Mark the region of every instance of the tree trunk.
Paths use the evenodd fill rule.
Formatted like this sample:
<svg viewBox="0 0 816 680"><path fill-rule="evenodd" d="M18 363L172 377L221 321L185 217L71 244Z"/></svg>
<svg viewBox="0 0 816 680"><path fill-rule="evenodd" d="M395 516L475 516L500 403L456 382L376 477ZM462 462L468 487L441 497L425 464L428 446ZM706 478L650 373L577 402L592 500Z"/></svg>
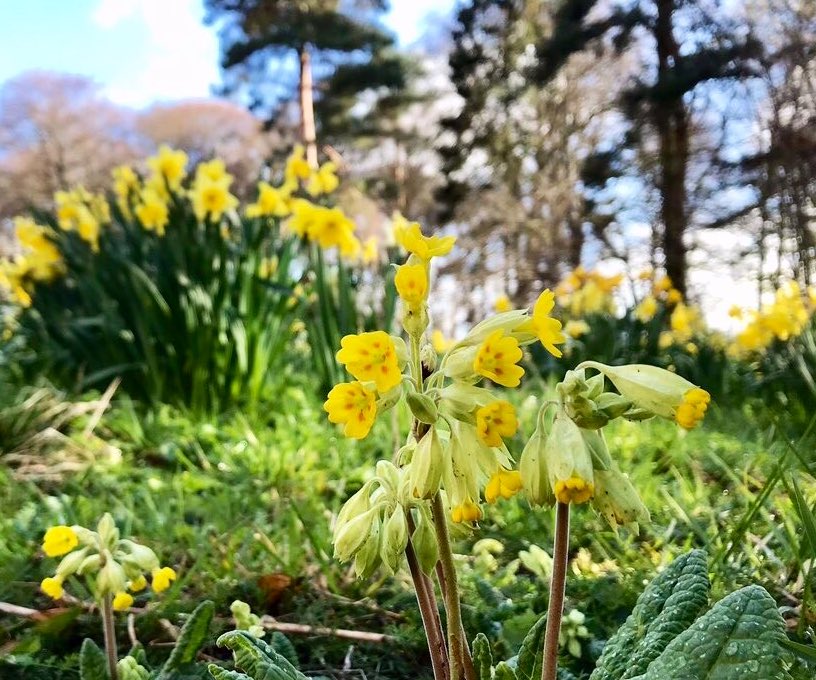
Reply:
<svg viewBox="0 0 816 680"><path fill-rule="evenodd" d="M687 205L686 180L689 150L689 127L688 114L681 92L653 102L653 116L659 139L661 214L663 224L662 247L664 253L666 272L674 285L685 297L686 291L686 247L684 237L687 221ZM658 81L670 78L679 58L679 50L673 34L673 15L676 0L657 0L658 13L655 29L658 57Z"/></svg>
<svg viewBox="0 0 816 680"><path fill-rule="evenodd" d="M301 118L301 137L305 148L307 161L314 168L318 168L318 163L313 98L313 88L311 62L308 47L304 45L299 51L300 70L299 75L299 95Z"/></svg>

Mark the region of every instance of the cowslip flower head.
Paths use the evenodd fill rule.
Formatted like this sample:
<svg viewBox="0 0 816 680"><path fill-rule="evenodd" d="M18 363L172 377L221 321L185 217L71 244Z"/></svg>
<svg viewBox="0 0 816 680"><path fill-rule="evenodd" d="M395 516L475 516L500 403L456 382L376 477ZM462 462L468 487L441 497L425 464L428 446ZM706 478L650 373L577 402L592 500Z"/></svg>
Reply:
<svg viewBox="0 0 816 680"><path fill-rule="evenodd" d="M421 264L405 264L398 267L396 272L394 281L399 297L408 305L412 307L420 306L427 298L428 292L428 279L425 267Z"/></svg>
<svg viewBox="0 0 816 680"><path fill-rule="evenodd" d="M489 503L495 503L499 498L510 499L523 488L522 476L518 470L507 470L503 468L499 468L491 477L485 488L485 500Z"/></svg>
<svg viewBox="0 0 816 680"><path fill-rule="evenodd" d="M337 384L329 393L323 409L328 413L329 422L344 425L344 435L351 438L360 439L365 438L370 431L376 417L377 410L376 401L376 393L359 382Z"/></svg>
<svg viewBox="0 0 816 680"><path fill-rule="evenodd" d="M153 570L151 575L152 577L151 587L156 593L160 593L166 590L170 587L172 581L175 581L177 577L175 570L170 567L160 567Z"/></svg>
<svg viewBox="0 0 816 680"><path fill-rule="evenodd" d="M385 331L375 331L345 336L341 341L341 348L336 355L337 361L343 364L352 376L362 382L374 382L378 392L383 393L387 392L400 383L402 378L398 363L397 353L394 341Z"/></svg>
<svg viewBox="0 0 816 680"><path fill-rule="evenodd" d="M174 150L166 145L160 145L157 155L147 159L147 163L154 175L164 180L170 189L177 190L180 186L186 174L186 167L188 160L187 154L181 150Z"/></svg>
<svg viewBox="0 0 816 680"><path fill-rule="evenodd" d="M686 429L692 429L704 416L710 402L709 393L673 372L646 364L634 364L612 367L593 361L587 361L576 368L593 368L604 374L615 386L623 397L628 399L637 407L661 417L675 421Z"/></svg>
<svg viewBox="0 0 816 680"><path fill-rule="evenodd" d="M525 371L516 363L522 359L523 353L517 340L511 336L505 336L503 330L498 329L485 339L478 349L473 364L474 372L491 380L496 383L506 387L517 387Z"/></svg>
<svg viewBox="0 0 816 680"><path fill-rule="evenodd" d="M68 526L61 525L49 528L44 535L42 549L48 557L56 557L64 555L70 552L77 547L79 540L77 534L73 528Z"/></svg>
<svg viewBox="0 0 816 680"><path fill-rule="evenodd" d="M432 236L428 237L423 235L419 224L415 222L409 222L398 213L394 219L394 234L397 241L405 250L421 259L426 264L434 257L447 255L453 248L456 238L451 236L445 237Z"/></svg>
<svg viewBox="0 0 816 680"><path fill-rule="evenodd" d="M476 412L476 426L479 437L487 446L495 447L501 446L505 437L512 437L517 430L518 422L514 407L508 402L504 400L498 400L480 408Z"/></svg>

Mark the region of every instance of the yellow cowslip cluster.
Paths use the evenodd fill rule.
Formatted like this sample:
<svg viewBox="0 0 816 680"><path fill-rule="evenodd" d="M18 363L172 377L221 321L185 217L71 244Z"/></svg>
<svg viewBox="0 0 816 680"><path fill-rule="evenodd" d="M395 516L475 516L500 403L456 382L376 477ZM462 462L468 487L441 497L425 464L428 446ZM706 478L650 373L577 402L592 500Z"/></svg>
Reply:
<svg viewBox="0 0 816 680"><path fill-rule="evenodd" d="M62 557L53 576L45 577L40 584L42 592L53 599L63 598L65 580L75 574L87 578L95 574L94 595L101 601L110 597L114 611L128 610L134 602L132 594L146 589L147 583L144 573L151 573L153 591L160 594L178 577L172 567L161 567L155 554L150 548L128 539L122 539L112 517L106 513L99 521L95 530L76 525L72 526L60 525L49 527L43 538L42 550L49 557Z"/></svg>
<svg viewBox="0 0 816 680"><path fill-rule="evenodd" d="M796 282L791 281L782 285L776 292L772 302L764 306L758 311L748 313L748 322L737 335L729 351L738 356L762 351L776 341L785 342L800 335L806 327L816 306L816 288L810 287L804 293ZM732 317L741 318L744 314L738 307L739 317L732 313Z"/></svg>
<svg viewBox="0 0 816 680"><path fill-rule="evenodd" d="M51 281L64 272L64 261L53 239L57 236L48 228L37 224L30 218L19 217L14 220L15 232L21 251L15 258L0 263L0 287L6 290L11 300L22 307L29 307L32 301L31 293L34 283Z"/></svg>
<svg viewBox="0 0 816 680"><path fill-rule="evenodd" d="M234 178L226 172L225 163L218 158L208 162L202 163L197 167L195 178L191 190L191 200L194 212L198 220L203 221L208 218L216 222L220 221L224 214L235 209L238 205L238 199L228 191Z"/></svg>
<svg viewBox="0 0 816 680"><path fill-rule="evenodd" d="M697 386L688 390L683 394L682 401L676 408L675 419L680 426L686 429L693 429L703 418L710 402L710 394Z"/></svg>
<svg viewBox="0 0 816 680"><path fill-rule="evenodd" d="M622 274L606 276L596 270L588 271L580 265L567 275L558 285L555 290L555 295L563 308L567 309L572 317L581 317L589 314L614 312L615 306L613 295L623 279Z"/></svg>

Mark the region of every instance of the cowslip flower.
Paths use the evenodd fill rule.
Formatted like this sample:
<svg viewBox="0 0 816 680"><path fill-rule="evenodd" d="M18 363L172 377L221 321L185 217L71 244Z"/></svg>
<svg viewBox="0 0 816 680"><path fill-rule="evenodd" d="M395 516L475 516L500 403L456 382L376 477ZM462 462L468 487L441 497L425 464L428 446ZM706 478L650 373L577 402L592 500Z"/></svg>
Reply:
<svg viewBox="0 0 816 680"><path fill-rule="evenodd" d="M383 331L375 331L345 336L341 341L341 348L336 355L337 361L343 364L352 376L360 381L366 382L370 381L375 383L378 392L383 393L387 392L401 382L402 377L398 364L396 349L394 342L390 336Z"/></svg>
<svg viewBox="0 0 816 680"><path fill-rule="evenodd" d="M147 164L156 177L162 178L170 189L177 190L180 186L186 174L186 167L188 160L187 154L183 151L179 150L174 150L166 145L160 145L157 155L147 159Z"/></svg>
<svg viewBox="0 0 816 680"><path fill-rule="evenodd" d="M64 593L63 584L63 578L57 574L56 576L44 578L40 584L40 588L44 594L55 600L61 599Z"/></svg>
<svg viewBox="0 0 816 680"><path fill-rule="evenodd" d="M468 500L463 503L455 506L451 510L451 518L454 523L465 523L478 521L482 516L481 508L475 503L472 501Z"/></svg>
<svg viewBox="0 0 816 680"><path fill-rule="evenodd" d="M325 163L316 171L310 173L306 187L306 192L315 197L323 194L330 194L339 186L339 179L335 173L337 168L335 163L330 161Z"/></svg>
<svg viewBox="0 0 816 680"><path fill-rule="evenodd" d="M45 532L42 549L48 557L56 557L64 555L76 548L78 544L78 536L72 527L62 525L51 527Z"/></svg>
<svg viewBox="0 0 816 680"><path fill-rule="evenodd" d="M704 416L710 401L710 396L708 392L698 387L694 387L683 394L682 401L676 410L675 417L676 422L682 427L686 429L693 429Z"/></svg>
<svg viewBox="0 0 816 680"><path fill-rule="evenodd" d="M553 292L546 288L539 296L534 306L530 324L531 329L548 352L557 358L562 357L562 352L555 345L564 343L566 339L561 329L562 325L560 321L551 317L550 314L554 307L555 301Z"/></svg>
<svg viewBox="0 0 816 680"><path fill-rule="evenodd" d="M524 373L524 369L516 365L521 359L523 354L517 340L511 336L505 336L502 329L497 329L488 336L478 348L472 369L478 374L488 378L498 384L508 387L515 387L520 384L520 380Z"/></svg>
<svg viewBox="0 0 816 680"><path fill-rule="evenodd" d="M457 238L451 236L445 237L439 237L435 236L429 237L424 236L418 223L410 222L398 215L394 220L394 232L397 242L407 251L427 263L431 258L446 255L451 251Z"/></svg>
<svg viewBox="0 0 816 680"><path fill-rule="evenodd" d="M134 598L129 593L122 591L116 593L113 598L112 606L115 611L126 611L134 604Z"/></svg>
<svg viewBox="0 0 816 680"><path fill-rule="evenodd" d="M398 267L394 281L399 296L404 302L410 306L419 306L426 300L428 292L428 281L426 271L424 266L420 264L405 264Z"/></svg>
<svg viewBox="0 0 816 680"><path fill-rule="evenodd" d="M362 439L368 435L376 417L377 410L375 392L368 389L358 381L350 383L341 383L332 388L323 407L328 414L330 422L344 425L344 435L356 439Z"/></svg>
<svg viewBox="0 0 816 680"><path fill-rule="evenodd" d="M518 424L514 407L508 402L504 400L499 400L479 408L476 412L476 425L479 438L489 447L501 447L503 437L512 437L516 432Z"/></svg>
<svg viewBox="0 0 816 680"><path fill-rule="evenodd" d="M523 486L521 473L517 470L507 470L503 468L499 468L491 477L485 488L485 500L489 503L495 503L500 497L508 500L521 490Z"/></svg>
<svg viewBox="0 0 816 680"><path fill-rule="evenodd" d="M137 577L128 584L128 589L132 592L139 592L143 590L147 587L147 580L143 574L139 574Z"/></svg>
<svg viewBox="0 0 816 680"><path fill-rule="evenodd" d="M152 578L151 587L156 593L160 593L166 590L170 587L172 581L176 580L177 576L175 570L170 567L162 567L153 569L151 574Z"/></svg>
<svg viewBox="0 0 816 680"><path fill-rule="evenodd" d="M594 496L594 482L592 458L580 429L563 411L557 414L544 448L544 454L551 487L556 500L562 503L584 504Z"/></svg>

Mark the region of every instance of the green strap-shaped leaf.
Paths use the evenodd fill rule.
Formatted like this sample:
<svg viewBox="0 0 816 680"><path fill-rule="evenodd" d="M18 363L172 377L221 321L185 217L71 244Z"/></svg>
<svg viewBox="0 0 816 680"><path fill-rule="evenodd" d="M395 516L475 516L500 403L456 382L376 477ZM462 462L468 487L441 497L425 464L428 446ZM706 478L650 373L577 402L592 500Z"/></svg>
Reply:
<svg viewBox="0 0 816 680"><path fill-rule="evenodd" d="M637 680L783 680L788 677L783 663L786 653L781 644L785 637L785 627L774 600L762 586L752 585L728 595L667 646L665 650Z"/></svg>
<svg viewBox="0 0 816 680"><path fill-rule="evenodd" d="M109 680L109 676L107 668L107 661L104 652L90 639L86 638L82 644L80 654L80 680Z"/></svg>
<svg viewBox="0 0 816 680"><path fill-rule="evenodd" d="M474 640L472 646L472 657L477 679L480 680L491 680L492 676L492 663L493 663L489 640L483 633L479 633Z"/></svg>
<svg viewBox="0 0 816 680"><path fill-rule="evenodd" d="M618 631L607 643L590 680L621 680L631 678L643 673L652 661L662 653L668 644L690 625L707 606L710 586L707 573L706 554L701 550L694 550L677 558L659 575L648 586L638 599L632 613Z"/></svg>
<svg viewBox="0 0 816 680"><path fill-rule="evenodd" d="M194 610L182 628L179 637L171 654L158 676L158 680L171 680L173 672L179 671L186 665L195 661L198 652L201 648L209 633L210 624L214 614L214 604L210 601L204 601Z"/></svg>
<svg viewBox="0 0 816 680"><path fill-rule="evenodd" d="M282 678L292 680L306 680L306 676L301 673L283 656L279 654L269 645L263 641L252 636L243 631L229 631L218 638L217 644L228 648L233 651L236 665L253 678L258 674L267 672L266 666L278 668L283 672Z"/></svg>
<svg viewBox="0 0 816 680"><path fill-rule="evenodd" d="M546 628L546 616L544 614L528 632L523 641L519 651L516 672L517 680L536 680L540 679L543 660L543 645Z"/></svg>

